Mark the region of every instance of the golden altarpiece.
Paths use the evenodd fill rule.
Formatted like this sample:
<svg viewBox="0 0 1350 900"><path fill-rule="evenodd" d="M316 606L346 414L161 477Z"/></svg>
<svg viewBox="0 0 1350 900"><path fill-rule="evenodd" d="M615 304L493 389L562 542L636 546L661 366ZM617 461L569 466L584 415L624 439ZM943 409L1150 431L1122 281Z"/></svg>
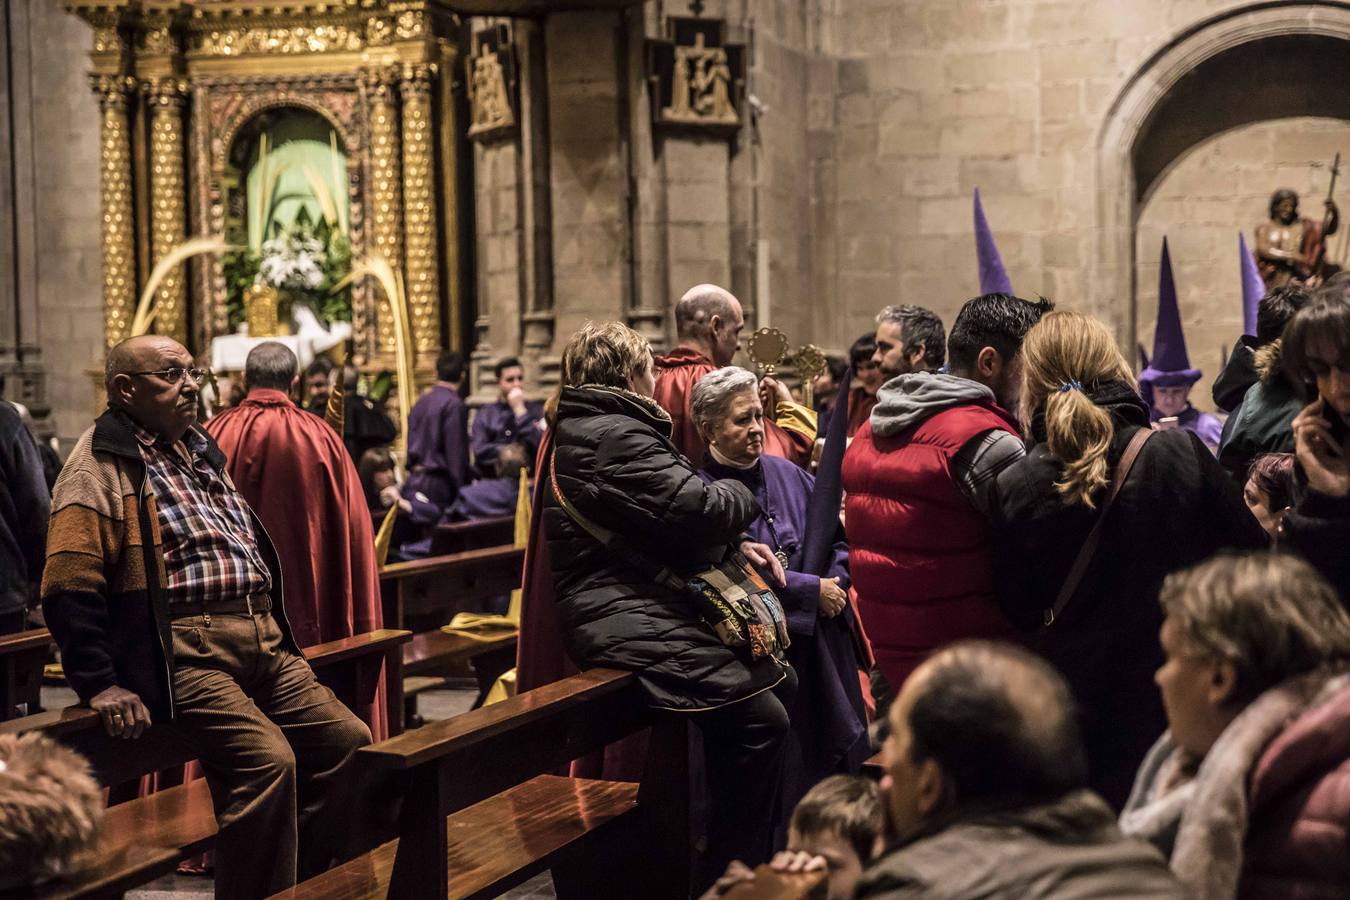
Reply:
<svg viewBox="0 0 1350 900"><path fill-rule="evenodd" d="M267 195L268 134L278 151L292 151L286 176L276 178L271 210L285 208L284 178L326 181L322 206L340 218L352 259L377 252L403 274L418 372L426 378L441 345L462 346L463 301L460 288L455 99L452 90L458 55L458 19L441 3L358 0L242 2L238 0L76 0L65 7L93 26L92 83L100 104L103 300L108 347L128 336L141 287L157 262L192 236L217 236L234 244L266 238L269 224L256 209ZM155 332L174 336L200 357L215 338L235 331L238 289L225 254L196 256L162 281L155 294ZM391 367L396 340L387 297L362 280L349 289L353 361L364 367ZM290 221L311 222L317 197L291 198Z"/></svg>

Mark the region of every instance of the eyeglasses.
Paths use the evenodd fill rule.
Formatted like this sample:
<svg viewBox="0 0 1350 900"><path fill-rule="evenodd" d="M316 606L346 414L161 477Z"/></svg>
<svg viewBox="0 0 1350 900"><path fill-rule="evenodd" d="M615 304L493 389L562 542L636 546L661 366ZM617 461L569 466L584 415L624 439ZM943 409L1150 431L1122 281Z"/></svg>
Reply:
<svg viewBox="0 0 1350 900"><path fill-rule="evenodd" d="M182 382L185 376L191 377L194 382L200 384L210 376L210 370L198 368L172 367L164 370L133 372L127 374L137 376L146 376L151 375L156 376L172 384L178 384Z"/></svg>

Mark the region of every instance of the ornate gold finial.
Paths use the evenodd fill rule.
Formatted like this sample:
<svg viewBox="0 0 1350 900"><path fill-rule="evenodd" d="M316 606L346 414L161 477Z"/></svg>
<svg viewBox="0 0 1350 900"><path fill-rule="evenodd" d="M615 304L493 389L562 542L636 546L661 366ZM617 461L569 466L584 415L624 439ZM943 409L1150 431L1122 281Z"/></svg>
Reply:
<svg viewBox="0 0 1350 900"><path fill-rule="evenodd" d="M823 350L812 344L806 344L797 350L795 356L795 365L798 377L801 379L805 406L813 406L814 393L813 386L814 379L818 377L826 370L827 360Z"/></svg>
<svg viewBox="0 0 1350 900"><path fill-rule="evenodd" d="M785 357L789 346L787 337L780 329L765 327L757 330L752 334L747 344L747 350L750 356L763 371L766 376L772 376Z"/></svg>
<svg viewBox="0 0 1350 900"><path fill-rule="evenodd" d="M335 382L330 391L324 414L324 420L334 429L340 440L345 432L345 409L343 379L343 368L340 366L334 370Z"/></svg>

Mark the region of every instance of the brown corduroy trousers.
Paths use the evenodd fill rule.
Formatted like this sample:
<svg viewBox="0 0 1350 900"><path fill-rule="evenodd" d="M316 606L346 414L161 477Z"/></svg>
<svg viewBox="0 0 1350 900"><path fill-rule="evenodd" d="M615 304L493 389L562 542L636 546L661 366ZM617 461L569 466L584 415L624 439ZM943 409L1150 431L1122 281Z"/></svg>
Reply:
<svg viewBox="0 0 1350 900"><path fill-rule="evenodd" d="M252 615L226 614L180 618L172 622L176 719L167 726L201 760L217 817L215 897L226 900L266 897L326 869L332 860L350 781L350 764L355 750L371 741L370 731L314 675L307 662L283 648L280 628L269 612Z"/></svg>

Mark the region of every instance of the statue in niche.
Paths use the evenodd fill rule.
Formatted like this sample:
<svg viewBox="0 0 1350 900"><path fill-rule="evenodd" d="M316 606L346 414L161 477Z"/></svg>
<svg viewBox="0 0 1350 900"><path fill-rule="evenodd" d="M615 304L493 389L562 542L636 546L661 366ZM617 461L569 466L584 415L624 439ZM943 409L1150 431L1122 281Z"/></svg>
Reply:
<svg viewBox="0 0 1350 900"><path fill-rule="evenodd" d="M737 124L739 119L730 98L732 76L725 48L706 46L704 34L696 33L693 46L676 46L672 91L672 103L662 111L672 121L696 124Z"/></svg>
<svg viewBox="0 0 1350 900"><path fill-rule="evenodd" d="M725 23L717 20L673 17L667 20L667 38L648 40L648 76L651 86L653 119L656 126L677 129L715 131L734 136L741 123L740 106L743 96L746 64L743 45L725 41Z"/></svg>
<svg viewBox="0 0 1350 900"><path fill-rule="evenodd" d="M482 32L477 36L478 52L469 59L467 76L471 119L468 135L473 139L506 133L515 127L516 121L512 103L511 79L510 39L504 28Z"/></svg>
<svg viewBox="0 0 1350 900"><path fill-rule="evenodd" d="M1339 220L1338 208L1330 196L1325 202L1326 212L1323 221L1319 222L1299 216L1299 197L1293 190L1283 189L1272 193L1269 209L1270 219L1256 228L1256 253L1259 269L1268 289L1285 285L1292 280L1304 281L1315 276L1326 277L1329 264L1325 259L1326 239L1337 231Z"/></svg>

